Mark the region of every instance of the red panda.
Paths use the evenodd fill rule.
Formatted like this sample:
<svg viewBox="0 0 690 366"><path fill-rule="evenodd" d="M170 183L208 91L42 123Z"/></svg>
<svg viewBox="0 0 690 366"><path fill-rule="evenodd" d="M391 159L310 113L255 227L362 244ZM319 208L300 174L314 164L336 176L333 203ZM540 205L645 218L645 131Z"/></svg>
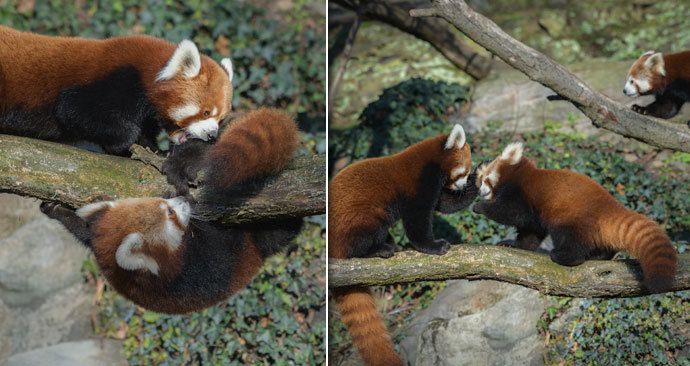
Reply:
<svg viewBox="0 0 690 366"><path fill-rule="evenodd" d="M219 121L226 117L231 107L233 70L229 58L221 60L220 65L208 57L200 54L195 44L186 39L177 46L164 40L147 36L126 36L100 40L66 37L45 36L0 26L0 133L4 133L63 142L88 141L102 146L107 153L125 155L132 143L147 139L153 141L160 130L165 130L173 143L181 143L189 138L212 139L217 135Z"/></svg>
<svg viewBox="0 0 690 366"><path fill-rule="evenodd" d="M683 104L690 100L690 61L690 51L668 54L664 54L652 51L648 51L639 57L630 68L624 87L624 93L628 96L633 97L655 94L655 101L645 107L635 104L631 108L638 113L660 118L667 119L674 117L680 110Z"/></svg>
<svg viewBox="0 0 690 366"><path fill-rule="evenodd" d="M523 147L521 143L511 143L503 150L502 154L490 163L478 168L476 184L483 200L475 205L473 210L499 223L516 227L518 232L515 246L534 251L548 234L552 237L554 248L549 256L554 262L567 266L579 265L588 259L610 259L616 251L626 250L639 260L643 271L645 288L652 293L665 292L673 286L677 262L677 254L668 236L656 223L644 216L626 208L590 177L564 169L558 170L538 169L533 162L523 156Z"/></svg>
<svg viewBox="0 0 690 366"><path fill-rule="evenodd" d="M434 239L432 231L432 212L436 209L446 212L465 207L448 205L452 200L439 199L451 191L463 191L466 187L471 168L471 152L461 125L455 125L451 133L430 138L411 146L396 155L368 159L357 162L345 168L333 177L329 187L328 248L329 257L341 259L356 257L389 257L394 254L395 246L388 230L397 220L401 218L407 236L415 250L425 253L441 255L448 251L449 243L442 239ZM382 318L377 311L375 302L368 288L364 287L333 288L336 305L357 349L366 365L403 365L395 350ZM466 200L467 206L472 197Z"/></svg>
<svg viewBox="0 0 690 366"><path fill-rule="evenodd" d="M97 202L85 206L74 212L66 208L48 203L42 204L41 209L47 215L60 221L79 239L92 250L103 274L115 290L135 303L150 310L167 313L185 313L199 310L218 303L244 287L258 272L266 258L286 247L299 231L302 219L291 219L233 227L223 227L195 219L190 203L181 197L169 199L149 197ZM273 110L260 110L246 115L245 119L225 130L215 145L211 146L207 154L207 162L200 165L220 169L207 184L220 184L216 189L227 190L251 178L278 172L289 163L298 146L298 137L295 123L289 118ZM237 162L240 158L243 164L222 166L220 162ZM273 139L279 139L281 143L271 144ZM269 118L271 123L264 123L262 118Z"/></svg>

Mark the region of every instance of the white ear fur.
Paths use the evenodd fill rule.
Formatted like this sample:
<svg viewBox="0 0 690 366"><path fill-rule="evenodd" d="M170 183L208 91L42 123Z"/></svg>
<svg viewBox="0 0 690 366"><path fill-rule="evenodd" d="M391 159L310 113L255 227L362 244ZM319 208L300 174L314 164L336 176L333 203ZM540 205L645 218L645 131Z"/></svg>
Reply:
<svg viewBox="0 0 690 366"><path fill-rule="evenodd" d="M115 206L115 203L112 201L102 201L100 202L92 203L84 206L76 210L76 214L83 219L87 218L94 214L103 210L111 208Z"/></svg>
<svg viewBox="0 0 690 366"><path fill-rule="evenodd" d="M189 40L183 40L178 46L164 68L160 70L157 76L156 81L166 80L170 79L179 73L182 73L185 77L190 78L197 76L199 74L201 67L201 56L195 44Z"/></svg>
<svg viewBox="0 0 690 366"><path fill-rule="evenodd" d="M515 142L506 146L501 154L500 159L506 161L511 165L518 163L522 157L523 151L523 146L521 142Z"/></svg>
<svg viewBox="0 0 690 366"><path fill-rule="evenodd" d="M159 268L157 262L152 258L142 253L136 253L132 252L132 249L140 248L144 242L142 235L139 233L129 233L122 241L116 252L116 261L121 268L128 270L133 270L144 269L149 271L156 275L159 273Z"/></svg>
<svg viewBox="0 0 690 366"><path fill-rule="evenodd" d="M651 51L646 51L645 53L641 55L641 57L644 56L651 55L655 53L655 51L653 50L649 50Z"/></svg>
<svg viewBox="0 0 690 366"><path fill-rule="evenodd" d="M653 54L645 61L645 65L661 75L665 76L666 72L665 71L665 65L662 53L658 52Z"/></svg>
<svg viewBox="0 0 690 366"><path fill-rule="evenodd" d="M455 124L450 134L449 135L445 144L445 148L446 150L450 149L455 146L462 148L466 142L466 138L465 133L463 127L459 124Z"/></svg>
<svg viewBox="0 0 690 366"><path fill-rule="evenodd" d="M233 78L233 68L232 61L228 58L223 58L220 62L221 65L227 72L228 73L230 82L232 82Z"/></svg>

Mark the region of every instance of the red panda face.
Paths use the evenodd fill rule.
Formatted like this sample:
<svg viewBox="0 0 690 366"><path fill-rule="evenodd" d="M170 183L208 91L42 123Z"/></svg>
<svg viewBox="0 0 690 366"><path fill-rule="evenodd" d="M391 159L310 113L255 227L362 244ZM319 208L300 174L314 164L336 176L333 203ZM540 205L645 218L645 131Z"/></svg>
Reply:
<svg viewBox="0 0 690 366"><path fill-rule="evenodd" d="M501 155L488 164L485 164L479 167L477 171L477 179L475 183L479 189L479 196L486 200L490 200L494 198L494 192L502 177L505 174L508 167L517 165L522 159L523 151L523 147L522 143L517 142L509 144L505 147Z"/></svg>
<svg viewBox="0 0 690 366"><path fill-rule="evenodd" d="M115 201L109 201L99 202L87 205L77 210L77 215L87 220L94 215L100 215L95 224L95 239L93 245L98 259L98 253L109 253L115 256L114 261L121 268L127 270L146 270L158 276L159 270L158 263L153 256L146 254L154 249L164 248L170 251L175 251L179 247L190 220L191 212L190 205L181 197L171 199L153 198L132 198Z"/></svg>
<svg viewBox="0 0 690 366"><path fill-rule="evenodd" d="M193 42L184 40L177 48L167 63L159 72L155 82L153 97L154 102L165 118L171 122L165 127L172 142L178 144L182 143L190 138L197 138L206 141L217 137L220 122L227 116L231 108L233 71L231 61L227 58L222 60L220 65L208 57L200 54Z"/></svg>
<svg viewBox="0 0 690 366"><path fill-rule="evenodd" d="M624 87L624 92L627 96L634 97L650 94L659 90L663 87L666 74L665 65L662 53L656 53L653 51L648 51L635 61L628 73Z"/></svg>
<svg viewBox="0 0 690 366"><path fill-rule="evenodd" d="M451 190L460 190L467 184L467 180L471 170L471 153L469 145L466 141L464 130L461 125L456 124L446 140L444 147L444 152L445 156L443 164L443 168L448 174L447 178L448 183L446 187Z"/></svg>

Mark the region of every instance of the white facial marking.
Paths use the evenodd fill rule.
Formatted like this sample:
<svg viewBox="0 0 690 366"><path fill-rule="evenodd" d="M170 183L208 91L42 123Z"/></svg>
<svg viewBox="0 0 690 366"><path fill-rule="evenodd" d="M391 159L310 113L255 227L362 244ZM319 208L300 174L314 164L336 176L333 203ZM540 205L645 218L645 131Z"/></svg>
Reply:
<svg viewBox="0 0 690 366"><path fill-rule="evenodd" d="M186 129L191 138L198 138L202 140L207 141L211 138L215 138L218 133L218 120L213 117L207 119L195 122L189 125Z"/></svg>
<svg viewBox="0 0 690 366"><path fill-rule="evenodd" d="M181 224L186 227L188 225L191 214L191 207L189 203L182 197L175 197L166 201L175 211L177 217Z"/></svg>
<svg viewBox="0 0 690 366"><path fill-rule="evenodd" d="M444 147L447 151L455 146L461 149L465 145L466 139L465 133L463 127L459 124L455 124L451 132L448 137Z"/></svg>
<svg viewBox="0 0 690 366"><path fill-rule="evenodd" d="M635 80L634 82L637 86L637 90L638 94L643 94L648 92L651 90L651 86L649 80L645 79L638 79L640 80Z"/></svg>
<svg viewBox="0 0 690 366"><path fill-rule="evenodd" d="M511 165L518 163L522 157L523 151L523 147L522 143L518 142L514 142L506 146L503 151L501 155L500 159L506 161Z"/></svg>
<svg viewBox="0 0 690 366"><path fill-rule="evenodd" d="M223 58L220 63L221 65L227 72L228 73L230 82L232 82L233 78L233 68L231 60L228 58Z"/></svg>
<svg viewBox="0 0 690 366"><path fill-rule="evenodd" d="M114 207L115 203L112 201L102 201L86 205L76 210L76 214L81 218L85 219L94 214L102 210Z"/></svg>
<svg viewBox="0 0 690 366"><path fill-rule="evenodd" d="M624 88L624 92L627 96L631 97L635 97L638 96L637 88L636 85L635 81L632 76L629 76L625 84Z"/></svg>
<svg viewBox="0 0 690 366"><path fill-rule="evenodd" d="M159 267L156 261L152 258L142 253L135 253L131 250L140 248L144 242L142 235L139 233L130 233L122 241L116 252L116 261L120 267L126 270L137 270L142 269L147 270L157 276L159 272Z"/></svg>
<svg viewBox="0 0 690 366"><path fill-rule="evenodd" d="M463 177L456 180L450 187L453 190L459 190L465 187L466 183L467 185L468 176L463 176Z"/></svg>
<svg viewBox="0 0 690 366"><path fill-rule="evenodd" d="M193 78L199 74L201 67L201 56L195 44L189 40L183 40L178 46L166 65L160 70L155 81L169 80L179 73L182 73L187 78Z"/></svg>
<svg viewBox="0 0 690 366"><path fill-rule="evenodd" d="M192 103L178 107L174 108L169 112L170 118L176 121L180 121L198 114L200 110L199 105Z"/></svg>
<svg viewBox="0 0 690 366"><path fill-rule="evenodd" d="M498 181L498 173L496 170L492 170L487 176L482 178L480 187L479 194L483 199L488 200L493 197L493 190L490 186L495 186Z"/></svg>
<svg viewBox="0 0 690 366"><path fill-rule="evenodd" d="M456 177L460 175L464 175L465 174L467 170L465 166L455 167L451 172L451 177Z"/></svg>
<svg viewBox="0 0 690 366"><path fill-rule="evenodd" d="M214 107L212 111L212 115L211 113L212 116L216 116L218 112L218 111L217 107Z"/></svg>

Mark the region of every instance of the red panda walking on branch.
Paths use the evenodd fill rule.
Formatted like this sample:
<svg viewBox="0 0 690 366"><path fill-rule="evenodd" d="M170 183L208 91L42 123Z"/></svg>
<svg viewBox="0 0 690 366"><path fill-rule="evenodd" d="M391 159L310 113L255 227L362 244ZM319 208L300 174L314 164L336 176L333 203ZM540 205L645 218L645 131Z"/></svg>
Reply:
<svg viewBox="0 0 690 366"><path fill-rule="evenodd" d="M473 209L498 223L516 227L518 232L515 246L534 251L548 234L552 237L554 248L551 253L551 259L558 264L569 266L579 265L588 259L610 259L616 251L626 250L639 260L645 277L643 283L647 290L654 293L664 292L672 287L677 266L677 253L666 233L652 220L623 206L601 186L589 177L569 170L538 169L533 162L524 157L522 143L508 144L500 156L491 162L478 168L476 184L479 188L479 194L484 200L476 204Z"/></svg>
<svg viewBox="0 0 690 366"><path fill-rule="evenodd" d="M471 153L461 126L456 124L450 134L433 137L413 145L396 155L368 159L357 162L345 168L332 179L329 188L329 257L341 259L356 257L389 257L394 254L395 246L388 230L397 220L401 219L407 236L415 250L425 253L441 255L448 251L449 243L442 239L434 239L432 231L432 214L435 210L447 213L467 207L476 195L476 188L466 182L471 181ZM364 287L333 288L334 297L338 311L366 365L403 365L394 348L382 318L377 311L375 302L368 288Z"/></svg>
<svg viewBox="0 0 690 366"><path fill-rule="evenodd" d="M0 133L64 142L88 141L102 146L106 152L120 155L127 154L129 146L141 140L152 142L161 130L165 130L174 143L181 143L190 138L208 140L216 137L219 124L231 109L233 69L229 59L223 59L219 64L199 52L193 42L185 40L177 46L164 40L147 36L126 36L100 40L66 37L45 36L0 26Z"/></svg>
<svg viewBox="0 0 690 366"><path fill-rule="evenodd" d="M664 54L652 51L648 51L635 61L628 72L623 92L628 96L633 97L655 94L655 101L645 107L633 104L632 109L638 113L665 119L671 118L677 115L684 103L690 101L690 51L668 54Z"/></svg>
<svg viewBox="0 0 690 366"><path fill-rule="evenodd" d="M168 313L185 313L211 306L242 289L260 269L265 259L286 247L299 231L302 219L293 219L227 228L195 219L191 206L183 197L170 199L156 198L133 198L88 204L75 212L49 203L42 204L42 211L52 218L59 220L79 239L92 250L104 275L112 286L125 297L150 310ZM206 183L216 190L223 191L260 177L277 173L290 162L299 144L296 124L289 118L274 110L263 109L248 114L224 131L216 144L211 146L203 160L195 162L206 169L218 169ZM270 143L279 139L281 143Z"/></svg>

